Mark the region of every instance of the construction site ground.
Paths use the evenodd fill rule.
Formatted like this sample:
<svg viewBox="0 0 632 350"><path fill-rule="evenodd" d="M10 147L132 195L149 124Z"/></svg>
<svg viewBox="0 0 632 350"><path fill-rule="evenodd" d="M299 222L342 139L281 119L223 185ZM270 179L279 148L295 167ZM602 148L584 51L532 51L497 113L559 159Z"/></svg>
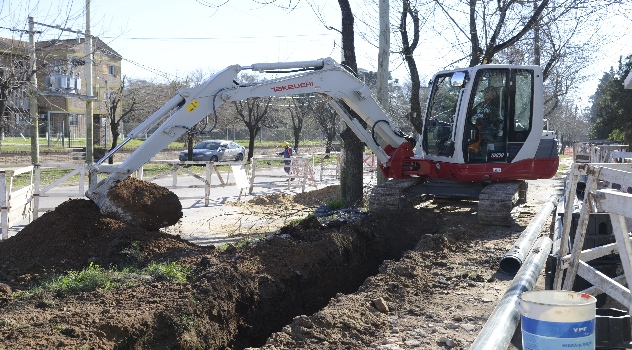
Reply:
<svg viewBox="0 0 632 350"><path fill-rule="evenodd" d="M547 199L562 187L562 177L529 182L528 203L521 207L517 222L510 227L482 226L476 221L476 201L438 199L431 201L420 200L415 206L396 213L341 212L326 218L305 216L340 196L336 183L322 183L302 194L299 187L260 188L236 201L240 191L233 186L222 189L232 193L214 197L209 208L199 199L181 199L184 217L178 224L159 231L147 231L101 215L95 205L87 199L68 200L30 224L13 230L9 239L0 242L0 349L200 349L468 349L513 278L500 272L497 264ZM116 269L147 266L153 262L175 262L190 269L187 283L178 283L155 276L134 275L119 286L78 292L56 291L33 291L35 286L53 276L94 266ZM272 183L286 179L271 178ZM542 276L537 288L542 288Z"/></svg>

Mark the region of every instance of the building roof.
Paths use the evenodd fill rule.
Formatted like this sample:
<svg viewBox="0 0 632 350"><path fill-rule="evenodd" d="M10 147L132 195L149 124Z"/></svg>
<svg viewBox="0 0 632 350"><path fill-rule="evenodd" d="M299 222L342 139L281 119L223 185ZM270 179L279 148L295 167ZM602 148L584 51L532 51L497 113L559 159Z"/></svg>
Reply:
<svg viewBox="0 0 632 350"><path fill-rule="evenodd" d="M28 55L28 42L23 41L10 38L0 38L0 53L4 53L8 52L18 54Z"/></svg>
<svg viewBox="0 0 632 350"><path fill-rule="evenodd" d="M38 51L52 50L69 51L84 51L85 40L83 37L78 39L50 40L36 42L35 44ZM28 42L9 38L4 38L0 37L0 53L10 52L16 54L21 54L28 55ZM123 57L96 36L93 40L93 48L96 52L100 52L105 56L115 59L121 59Z"/></svg>
<svg viewBox="0 0 632 350"><path fill-rule="evenodd" d="M50 40L37 42L36 45L37 49L42 51L49 50L72 51L78 51L82 52L85 51L85 38L76 38L78 39ZM99 52L105 56L115 59L122 59L122 56L97 37L94 37L92 45L95 52Z"/></svg>

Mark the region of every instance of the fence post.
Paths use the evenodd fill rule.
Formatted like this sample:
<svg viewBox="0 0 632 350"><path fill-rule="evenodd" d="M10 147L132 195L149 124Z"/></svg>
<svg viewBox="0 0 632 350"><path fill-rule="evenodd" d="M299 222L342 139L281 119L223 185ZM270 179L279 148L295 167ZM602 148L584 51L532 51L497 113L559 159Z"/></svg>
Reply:
<svg viewBox="0 0 632 350"><path fill-rule="evenodd" d="M35 180L34 178L35 184L34 183L33 202L34 202L33 209L33 218L34 220L38 218L39 216L40 194L41 176L41 165L39 164L34 164Z"/></svg>
<svg viewBox="0 0 632 350"><path fill-rule="evenodd" d="M2 238L3 240L8 238L8 195L6 183L6 171L0 171L0 226L2 234Z"/></svg>

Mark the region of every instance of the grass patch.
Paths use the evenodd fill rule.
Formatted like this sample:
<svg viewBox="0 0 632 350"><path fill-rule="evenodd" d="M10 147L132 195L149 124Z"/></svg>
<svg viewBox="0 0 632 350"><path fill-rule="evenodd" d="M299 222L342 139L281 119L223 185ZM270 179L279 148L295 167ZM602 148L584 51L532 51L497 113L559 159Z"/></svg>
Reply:
<svg viewBox="0 0 632 350"><path fill-rule="evenodd" d="M157 263L153 262L143 269L141 270L142 274L146 274L158 279L171 281L175 283L183 284L187 282L188 277L190 273L190 267L180 265L174 262L162 263Z"/></svg>
<svg viewBox="0 0 632 350"><path fill-rule="evenodd" d="M157 263L153 263L143 268L137 268L129 267L119 270L113 268L107 269L103 268L97 264L92 263L87 267L80 271L70 271L64 274L54 276L43 282L38 286L31 290L25 294L34 295L44 291L74 293L78 293L87 292L95 290L107 290L137 284L139 280L147 279L149 277L159 280L164 280L182 284L187 282L190 274L190 268L173 262Z"/></svg>
<svg viewBox="0 0 632 350"><path fill-rule="evenodd" d="M341 198L336 198L326 204L328 208L332 209L333 210L338 210L343 209L345 208L345 204L343 199Z"/></svg>

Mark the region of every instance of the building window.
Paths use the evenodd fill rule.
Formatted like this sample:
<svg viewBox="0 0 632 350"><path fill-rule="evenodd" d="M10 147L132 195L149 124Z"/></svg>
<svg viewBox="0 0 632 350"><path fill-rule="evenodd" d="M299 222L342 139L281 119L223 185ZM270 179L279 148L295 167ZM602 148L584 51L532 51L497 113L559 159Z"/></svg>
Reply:
<svg viewBox="0 0 632 350"><path fill-rule="evenodd" d="M115 67L113 65L109 65L108 68L108 72L109 74L114 76L115 74Z"/></svg>
<svg viewBox="0 0 632 350"><path fill-rule="evenodd" d="M76 114L73 114L69 115L69 125L78 125L78 115Z"/></svg>

